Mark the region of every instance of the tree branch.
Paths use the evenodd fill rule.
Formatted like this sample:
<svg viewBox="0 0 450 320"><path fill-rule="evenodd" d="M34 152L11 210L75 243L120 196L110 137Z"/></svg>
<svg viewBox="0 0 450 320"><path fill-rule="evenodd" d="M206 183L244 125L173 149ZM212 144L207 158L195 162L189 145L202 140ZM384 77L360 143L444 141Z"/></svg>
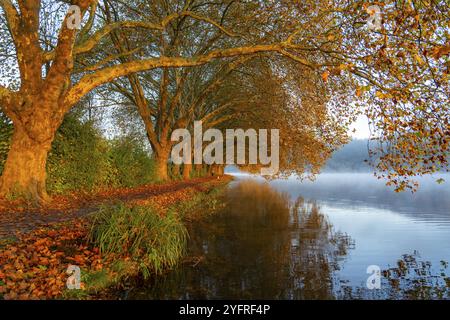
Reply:
<svg viewBox="0 0 450 320"><path fill-rule="evenodd" d="M184 12L171 14L162 20L160 24L140 21L127 21L111 23L98 30L94 35L84 42L76 46L73 51L74 55L82 54L90 51L105 37L117 29L126 28L140 28L152 30L157 30L161 31L165 29L170 22L180 17L187 16L197 20L206 22L213 25L228 36L235 37L236 35L222 26L218 23L208 18L197 15L192 12L186 11ZM44 61L52 61L55 57L55 51L51 51L44 54ZM0 0L1 1L10 1L8 0Z"/></svg>
<svg viewBox="0 0 450 320"><path fill-rule="evenodd" d="M12 100L14 97L15 93L5 87L1 86L0 87L0 108L4 113L8 115L12 112L11 107L13 104L12 105Z"/></svg>
<svg viewBox="0 0 450 320"><path fill-rule="evenodd" d="M19 30L20 17L18 12L10 0L0 0L0 7L4 10L6 17L7 23L11 34L14 40L16 41L16 37L18 36Z"/></svg>
<svg viewBox="0 0 450 320"><path fill-rule="evenodd" d="M80 44L75 46L73 53L75 55L86 53L92 50L102 39L110 34L114 31L121 28L140 28L156 30L162 30L161 25L151 23L135 21L127 21L125 22L117 22L109 24L104 27L93 34L89 39L84 42ZM45 61L52 61L55 57L55 51L45 52L44 57Z"/></svg>
<svg viewBox="0 0 450 320"><path fill-rule="evenodd" d="M205 55L188 58L178 57L162 57L133 61L101 69L94 73L82 77L78 83L71 88L65 99L65 104L69 109L74 104L82 97L89 92L99 86L120 77L126 76L130 74L149 70L157 68L172 67L191 67L205 64L215 59L236 57L237 56L251 55L266 52L273 52L284 53L282 42L281 44L261 45L215 50ZM319 67L319 65L314 65L314 67ZM291 57L292 55L287 56Z"/></svg>

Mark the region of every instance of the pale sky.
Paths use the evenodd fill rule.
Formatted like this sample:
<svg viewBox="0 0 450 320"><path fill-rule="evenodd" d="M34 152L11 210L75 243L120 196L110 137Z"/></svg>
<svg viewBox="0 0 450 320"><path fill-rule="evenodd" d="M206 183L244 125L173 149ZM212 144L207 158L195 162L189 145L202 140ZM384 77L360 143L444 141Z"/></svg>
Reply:
<svg viewBox="0 0 450 320"><path fill-rule="evenodd" d="M350 136L356 139L368 139L370 135L369 125L368 122L368 118L365 116L360 116L356 122L350 127L350 133L349 131ZM354 133L353 130L357 130Z"/></svg>

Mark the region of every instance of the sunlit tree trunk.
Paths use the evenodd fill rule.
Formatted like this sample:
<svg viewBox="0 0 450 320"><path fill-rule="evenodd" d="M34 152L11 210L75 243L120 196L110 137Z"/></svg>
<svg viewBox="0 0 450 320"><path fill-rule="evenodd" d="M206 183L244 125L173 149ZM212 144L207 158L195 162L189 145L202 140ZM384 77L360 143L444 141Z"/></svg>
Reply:
<svg viewBox="0 0 450 320"><path fill-rule="evenodd" d="M5 197L21 197L39 203L44 203L49 199L46 190L46 167L47 157L50 150L56 132L62 121L63 115L51 110L56 110L57 106L48 101L36 99L32 106L27 107L22 113L18 108L15 112L9 114L14 124L14 130L8 155L0 181L0 196Z"/></svg>
<svg viewBox="0 0 450 320"><path fill-rule="evenodd" d="M224 174L225 166L223 165L219 165L219 174L220 176L224 176L225 172Z"/></svg>
<svg viewBox="0 0 450 320"><path fill-rule="evenodd" d="M189 180L191 177L192 168L192 164L183 164L183 179L185 180Z"/></svg>
<svg viewBox="0 0 450 320"><path fill-rule="evenodd" d="M167 181L169 180L168 169L168 163L170 151L170 148L164 147L157 147L159 148L155 148L155 154L156 170L157 180L160 181Z"/></svg>

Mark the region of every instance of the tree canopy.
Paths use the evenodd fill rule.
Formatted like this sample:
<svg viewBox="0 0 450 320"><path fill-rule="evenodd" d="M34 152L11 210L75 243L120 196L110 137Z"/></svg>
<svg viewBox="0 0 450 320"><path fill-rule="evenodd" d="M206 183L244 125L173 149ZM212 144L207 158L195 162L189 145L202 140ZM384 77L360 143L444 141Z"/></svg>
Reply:
<svg viewBox="0 0 450 320"><path fill-rule="evenodd" d="M370 119L376 143L373 152L382 155L376 165L379 175L387 178L401 190L416 187L409 177L434 172L447 166L450 130L449 117L449 7L447 1L391 0L373 4L380 9L379 29L368 28L368 19L375 14L367 8L372 4L361 0L250 1L228 0L212 2L201 0L127 1L97 0L50 1L44 0L0 0L1 27L0 50L0 110L12 121L14 128L10 149L0 181L0 195L16 194L40 201L46 201L46 161L56 132L68 112L88 94L106 90L137 107L153 150L165 161L171 147L166 141L174 127L187 127L201 116L210 119L224 115L222 125L279 126L285 151L282 155L283 171L317 171L334 149L344 142L347 125L359 114L365 114ZM75 13L68 10L69 4L79 6L81 25L79 29L69 27ZM239 121L230 121L241 115Z"/></svg>

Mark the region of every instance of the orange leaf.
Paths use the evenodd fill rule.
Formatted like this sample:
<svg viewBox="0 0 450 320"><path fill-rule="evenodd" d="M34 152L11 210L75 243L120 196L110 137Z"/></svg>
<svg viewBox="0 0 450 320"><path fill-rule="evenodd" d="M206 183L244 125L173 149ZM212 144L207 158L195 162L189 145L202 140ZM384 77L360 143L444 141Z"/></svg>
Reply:
<svg viewBox="0 0 450 320"><path fill-rule="evenodd" d="M326 71L322 74L322 78L324 82L327 82L330 74L328 70Z"/></svg>

